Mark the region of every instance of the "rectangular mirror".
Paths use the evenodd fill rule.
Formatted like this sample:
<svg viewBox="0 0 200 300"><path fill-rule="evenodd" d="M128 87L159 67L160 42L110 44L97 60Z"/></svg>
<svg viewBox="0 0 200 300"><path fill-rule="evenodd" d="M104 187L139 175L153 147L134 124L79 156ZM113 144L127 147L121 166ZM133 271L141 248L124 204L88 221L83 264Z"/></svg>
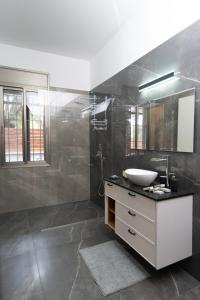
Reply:
<svg viewBox="0 0 200 300"><path fill-rule="evenodd" d="M132 106L130 110L130 141L131 149L133 149L167 151L182 152L194 152L194 122L195 100L195 90L191 89L186 91L171 95L166 97L151 101L141 106Z"/></svg>

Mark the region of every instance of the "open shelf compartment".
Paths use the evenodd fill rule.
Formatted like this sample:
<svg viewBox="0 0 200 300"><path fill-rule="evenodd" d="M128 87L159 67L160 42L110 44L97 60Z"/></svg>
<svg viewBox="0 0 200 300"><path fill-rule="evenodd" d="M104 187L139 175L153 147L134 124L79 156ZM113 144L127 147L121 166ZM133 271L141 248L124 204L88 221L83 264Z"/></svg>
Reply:
<svg viewBox="0 0 200 300"><path fill-rule="evenodd" d="M108 224L111 228L115 229L115 200L111 199L113 198L108 197L108 203L107 201L108 206L108 210L107 211L108 215L107 222L108 220Z"/></svg>

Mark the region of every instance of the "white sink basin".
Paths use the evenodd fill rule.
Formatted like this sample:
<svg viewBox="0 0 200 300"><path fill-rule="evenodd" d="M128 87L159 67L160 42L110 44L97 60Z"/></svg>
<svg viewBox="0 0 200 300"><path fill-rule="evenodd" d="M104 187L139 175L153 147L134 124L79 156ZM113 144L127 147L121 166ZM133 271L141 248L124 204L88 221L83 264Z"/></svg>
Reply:
<svg viewBox="0 0 200 300"><path fill-rule="evenodd" d="M129 180L133 183L137 185L144 186L149 186L156 178L158 174L157 172L146 170L140 169L136 169L132 168L134 169L126 169L125 172L126 175Z"/></svg>

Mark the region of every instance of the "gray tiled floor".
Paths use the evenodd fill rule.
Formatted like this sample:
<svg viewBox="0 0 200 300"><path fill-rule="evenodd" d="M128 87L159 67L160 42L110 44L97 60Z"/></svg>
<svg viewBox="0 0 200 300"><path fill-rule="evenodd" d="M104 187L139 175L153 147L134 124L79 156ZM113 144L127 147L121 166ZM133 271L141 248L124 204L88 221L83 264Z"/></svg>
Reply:
<svg viewBox="0 0 200 300"><path fill-rule="evenodd" d="M33 210L0 215L0 300L7 300L97 300L101 300L105 299L102 295L98 287L92 278L87 268L78 253L79 249L98 244L116 238L113 232L104 225L103 210L87 200L79 203L69 204L65 204L53 207L33 209ZM151 277L127 289L121 291L106 298L109 300L156 300L160 299L167 300L189 300L200 299L200 283L183 270L177 265L172 266L158 272L155 271L127 246L122 243L144 266L150 272Z"/></svg>

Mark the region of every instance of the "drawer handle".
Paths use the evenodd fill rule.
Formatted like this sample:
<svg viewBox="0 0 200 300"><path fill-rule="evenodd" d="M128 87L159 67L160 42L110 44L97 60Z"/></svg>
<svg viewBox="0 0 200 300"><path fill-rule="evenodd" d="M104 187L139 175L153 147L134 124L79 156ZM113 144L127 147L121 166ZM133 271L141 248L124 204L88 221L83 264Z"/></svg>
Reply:
<svg viewBox="0 0 200 300"><path fill-rule="evenodd" d="M130 229L128 229L128 231L131 235L135 236L137 234L134 232Z"/></svg>
<svg viewBox="0 0 200 300"><path fill-rule="evenodd" d="M130 210L129 209L128 214L132 216L136 216L136 214Z"/></svg>
<svg viewBox="0 0 200 300"><path fill-rule="evenodd" d="M130 191L128 194L129 195L133 197L137 196L136 195L131 193Z"/></svg>
<svg viewBox="0 0 200 300"><path fill-rule="evenodd" d="M114 186L112 184L108 183L106 184L109 186Z"/></svg>

